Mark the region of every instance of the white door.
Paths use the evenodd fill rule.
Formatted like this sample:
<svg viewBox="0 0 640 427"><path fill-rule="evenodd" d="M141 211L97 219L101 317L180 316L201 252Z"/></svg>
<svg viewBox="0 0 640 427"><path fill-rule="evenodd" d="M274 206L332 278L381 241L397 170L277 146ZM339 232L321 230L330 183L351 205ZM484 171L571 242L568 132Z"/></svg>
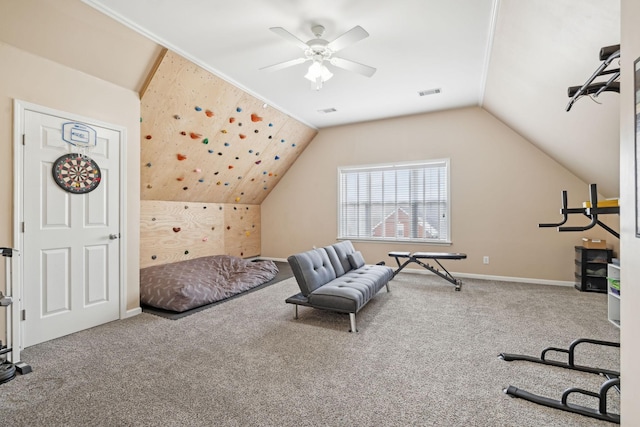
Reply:
<svg viewBox="0 0 640 427"><path fill-rule="evenodd" d="M25 109L22 176L23 214L23 242L22 255L23 311L22 344L26 347L118 319L120 294L119 253L119 187L120 131ZM94 139L95 135L95 147L85 150L85 155L99 167L99 174L86 157L76 158L75 154L63 162L61 156L80 152L78 146ZM55 163L59 165L58 169L59 184L54 180L53 171Z"/></svg>

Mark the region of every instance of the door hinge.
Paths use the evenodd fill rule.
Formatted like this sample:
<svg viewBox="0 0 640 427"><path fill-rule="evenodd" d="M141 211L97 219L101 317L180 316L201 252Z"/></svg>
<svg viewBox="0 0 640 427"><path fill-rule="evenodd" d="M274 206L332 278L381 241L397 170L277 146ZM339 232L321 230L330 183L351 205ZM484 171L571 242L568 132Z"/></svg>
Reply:
<svg viewBox="0 0 640 427"><path fill-rule="evenodd" d="M21 230L23 234L25 231L25 222L22 222L21 225Z"/></svg>
<svg viewBox="0 0 640 427"><path fill-rule="evenodd" d="M22 137L22 144L23 146L26 145L26 134L23 134Z"/></svg>
<svg viewBox="0 0 640 427"><path fill-rule="evenodd" d="M22 321L26 321L26 309L22 309L24 310L21 310L21 319Z"/></svg>

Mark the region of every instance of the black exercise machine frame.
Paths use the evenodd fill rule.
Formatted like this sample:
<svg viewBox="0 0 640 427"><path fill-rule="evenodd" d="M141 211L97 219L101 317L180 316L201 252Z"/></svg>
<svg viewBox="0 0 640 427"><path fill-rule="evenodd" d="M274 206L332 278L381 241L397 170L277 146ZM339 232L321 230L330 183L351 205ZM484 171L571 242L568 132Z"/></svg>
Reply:
<svg viewBox="0 0 640 427"><path fill-rule="evenodd" d="M398 267L393 274L393 278L406 267L409 263L415 263L430 271L454 285L456 291L461 291L462 281L456 278L440 263L440 259L452 259L457 260L462 259L466 259L466 254L460 253L417 252L413 253L407 252L393 251L388 253L388 256L395 258ZM430 259L436 262L440 268L444 271L444 273L435 267L427 263L421 261L421 259ZM407 258L401 265L400 258Z"/></svg>
<svg viewBox="0 0 640 427"><path fill-rule="evenodd" d="M583 95L592 95L596 97L605 91L620 92L620 88L618 80L620 76L620 68L608 70L606 68L616 59L620 58L620 44L601 48L599 55L599 59L603 62L582 86L572 86L568 88L568 95L571 99L566 107L567 113L571 109L574 103ZM606 82L599 82L593 83L596 78L605 75L612 75Z"/></svg>
<svg viewBox="0 0 640 427"><path fill-rule="evenodd" d="M619 233L599 220L598 216L605 214L619 214L619 206L611 207L598 207L597 184L590 184L590 207L584 208L568 208L567 193L566 189L562 191L562 207L560 212L563 216L563 221L556 223L541 223L537 226L541 228L546 227L557 227L559 231L563 232L568 231L586 231L598 225L614 236L619 239L620 237ZM591 222L585 226L562 226L567 222L569 214L582 214L591 219Z"/></svg>
<svg viewBox="0 0 640 427"><path fill-rule="evenodd" d="M525 361L601 375L608 379L601 386L598 393L575 387L567 388L562 394L561 399L557 400L534 394L510 385L503 390L505 394L530 401L537 404L618 424L620 423L620 415L607 412L607 394L612 387L619 393L620 389L620 373L612 370L575 364L575 350L578 345L583 343L620 348L620 343L584 338L573 340L568 349L548 347L543 350L539 358L531 356L501 353L497 356L501 359L507 361ZM575 393L598 398L598 408L594 409L579 405L568 403L568 397ZM567 363L546 359L547 352L567 353L568 357Z"/></svg>

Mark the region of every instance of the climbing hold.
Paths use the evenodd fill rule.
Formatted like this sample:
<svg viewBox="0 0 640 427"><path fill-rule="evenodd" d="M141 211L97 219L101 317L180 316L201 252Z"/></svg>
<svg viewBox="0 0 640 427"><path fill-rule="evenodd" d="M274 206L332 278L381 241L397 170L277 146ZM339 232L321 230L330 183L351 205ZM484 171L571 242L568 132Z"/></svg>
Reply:
<svg viewBox="0 0 640 427"><path fill-rule="evenodd" d="M151 167L152 165L150 162L146 164L147 167Z"/></svg>
<svg viewBox="0 0 640 427"><path fill-rule="evenodd" d="M218 155L221 156L224 154L222 152L218 152Z"/></svg>
<svg viewBox="0 0 640 427"><path fill-rule="evenodd" d="M185 204L184 209L188 209L189 207L190 206L186 205Z"/></svg>
<svg viewBox="0 0 640 427"><path fill-rule="evenodd" d="M220 174L219 173L219 171L217 171L213 174L216 175Z"/></svg>
<svg viewBox="0 0 640 427"><path fill-rule="evenodd" d="M272 139L272 136L270 135L269 134L268 139Z"/></svg>
<svg viewBox="0 0 640 427"><path fill-rule="evenodd" d="M180 134L184 136L186 135L186 132L185 131L181 131Z"/></svg>
<svg viewBox="0 0 640 427"><path fill-rule="evenodd" d="M143 120L142 116L141 118L140 116L140 122L144 121Z"/></svg>
<svg viewBox="0 0 640 427"><path fill-rule="evenodd" d="M227 147L231 145L227 142L225 142L224 145L225 146Z"/></svg>
<svg viewBox="0 0 640 427"><path fill-rule="evenodd" d="M208 237L203 237L202 240L203 242L207 242L208 241Z"/></svg>
<svg viewBox="0 0 640 427"><path fill-rule="evenodd" d="M224 184L225 186L229 186L229 182L225 182Z"/></svg>
<svg viewBox="0 0 640 427"><path fill-rule="evenodd" d="M153 260L157 259L157 256L156 255L152 255L151 258Z"/></svg>
<svg viewBox="0 0 640 427"><path fill-rule="evenodd" d="M269 123L268 125L269 127L273 127L273 123Z"/></svg>
<svg viewBox="0 0 640 427"><path fill-rule="evenodd" d="M199 168L197 168L195 169L194 170L195 173L200 173L201 171L201 169Z"/></svg>
<svg viewBox="0 0 640 427"><path fill-rule="evenodd" d="M250 237L250 234L252 234L248 231L245 232L246 237Z"/></svg>
<svg viewBox="0 0 640 427"><path fill-rule="evenodd" d="M293 142L291 146L293 147L296 147L296 144L294 143Z"/></svg>
<svg viewBox="0 0 640 427"><path fill-rule="evenodd" d="M202 111L202 108L198 106L195 106L195 110L198 111Z"/></svg>
<svg viewBox="0 0 640 427"><path fill-rule="evenodd" d="M198 180L198 182L203 183L204 182L204 178L203 180L202 178Z"/></svg>
<svg viewBox="0 0 640 427"><path fill-rule="evenodd" d="M156 221L156 218L154 217L153 216L152 221Z"/></svg>
<svg viewBox="0 0 640 427"><path fill-rule="evenodd" d="M176 114L177 115L172 116L177 120L179 120L182 118L180 116Z"/></svg>
<svg viewBox="0 0 640 427"><path fill-rule="evenodd" d="M255 154L257 157L260 153L261 152L256 152Z"/></svg>
<svg viewBox="0 0 640 427"><path fill-rule="evenodd" d="M144 137L148 140L152 139L152 136L151 135L147 135Z"/></svg>
<svg viewBox="0 0 640 427"><path fill-rule="evenodd" d="M233 165L229 165L228 168L228 169L232 169L235 167Z"/></svg>
<svg viewBox="0 0 640 427"><path fill-rule="evenodd" d="M242 176L238 176L237 179L241 180L242 178Z"/></svg>
<svg viewBox="0 0 640 427"><path fill-rule="evenodd" d="M221 185L221 181L217 181L219 182L216 182L216 185Z"/></svg>
<svg viewBox="0 0 640 427"><path fill-rule="evenodd" d="M226 129L222 129L221 132L221 133L226 134L227 132L227 130Z"/></svg>
<svg viewBox="0 0 640 427"><path fill-rule="evenodd" d="M274 159L277 160L281 159L280 158L277 154Z"/></svg>
<svg viewBox="0 0 640 427"><path fill-rule="evenodd" d="M239 121L238 126L242 126L242 122L240 122Z"/></svg>
<svg viewBox="0 0 640 427"><path fill-rule="evenodd" d="M207 117L213 117L214 115L214 113L212 111L208 110L206 110L205 113Z"/></svg>
<svg viewBox="0 0 640 427"><path fill-rule="evenodd" d="M188 255L189 253L188 249L187 251L186 249L184 252L185 255Z"/></svg>
<svg viewBox="0 0 640 427"><path fill-rule="evenodd" d="M260 130L256 129L255 128L254 133L258 133L259 131Z"/></svg>
<svg viewBox="0 0 640 427"><path fill-rule="evenodd" d="M235 200L237 202L241 201L240 200L240 197L236 197Z"/></svg>
<svg viewBox="0 0 640 427"><path fill-rule="evenodd" d="M227 226L227 230L230 230L232 228L229 226Z"/></svg>
<svg viewBox="0 0 640 427"><path fill-rule="evenodd" d="M177 181L183 181L184 179L184 177L179 177L178 176Z"/></svg>
<svg viewBox="0 0 640 427"><path fill-rule="evenodd" d="M180 161L187 159L187 156L182 154L177 154L177 159Z"/></svg>
<svg viewBox="0 0 640 427"><path fill-rule="evenodd" d="M206 145L206 144L210 143L209 142L208 138L204 138L202 141L202 143Z"/></svg>
<svg viewBox="0 0 640 427"><path fill-rule="evenodd" d="M243 256L245 254L242 252L241 251L240 256Z"/></svg>
<svg viewBox="0 0 640 427"><path fill-rule="evenodd" d="M239 134L240 139L245 139L246 137L247 136L243 134Z"/></svg>
<svg viewBox="0 0 640 427"><path fill-rule="evenodd" d="M281 139L281 142L285 142L285 140L283 139Z"/></svg>
<svg viewBox="0 0 640 427"><path fill-rule="evenodd" d="M263 120L262 117L261 117L254 113L253 114L252 112L251 117L252 122L258 122Z"/></svg>
<svg viewBox="0 0 640 427"><path fill-rule="evenodd" d="M235 118L234 117L230 117L229 119L229 123L233 123L235 122Z"/></svg>
<svg viewBox="0 0 640 427"><path fill-rule="evenodd" d="M237 156L234 158L237 160L239 160L239 157Z"/></svg>
<svg viewBox="0 0 640 427"><path fill-rule="evenodd" d="M269 177L273 176L273 173L269 173L268 176L271 176Z"/></svg>
<svg viewBox="0 0 640 427"><path fill-rule="evenodd" d="M250 153L253 153L253 150L251 149L247 151Z"/></svg>
<svg viewBox="0 0 640 427"><path fill-rule="evenodd" d="M181 231L181 228L179 227L173 227L173 231L176 232L176 233Z"/></svg>
<svg viewBox="0 0 640 427"><path fill-rule="evenodd" d="M207 151L211 154L214 153L214 150L210 149Z"/></svg>
<svg viewBox="0 0 640 427"><path fill-rule="evenodd" d="M242 110L242 108L238 107L236 109L237 112L241 112Z"/></svg>
<svg viewBox="0 0 640 427"><path fill-rule="evenodd" d="M193 139L197 139L201 137L203 135L193 132L192 133L191 131L190 136Z"/></svg>
<svg viewBox="0 0 640 427"><path fill-rule="evenodd" d="M151 189L152 187L151 183L150 185L149 183L147 186L148 189Z"/></svg>
<svg viewBox="0 0 640 427"><path fill-rule="evenodd" d="M188 190L188 187L183 187L183 190L186 190L184 191Z"/></svg>
<svg viewBox="0 0 640 427"><path fill-rule="evenodd" d="M254 163L257 165L259 165L261 162L261 160L259 160Z"/></svg>

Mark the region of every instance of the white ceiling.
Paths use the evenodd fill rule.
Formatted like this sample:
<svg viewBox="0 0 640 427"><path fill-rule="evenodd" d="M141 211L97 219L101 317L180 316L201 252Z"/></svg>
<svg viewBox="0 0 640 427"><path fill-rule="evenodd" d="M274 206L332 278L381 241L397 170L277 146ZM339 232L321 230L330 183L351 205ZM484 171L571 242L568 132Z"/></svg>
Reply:
<svg viewBox="0 0 640 427"><path fill-rule="evenodd" d="M362 121L480 104L491 36L494 0L407 0L397 1L345 0L341 1L291 0L191 0L185 1L131 0L84 0L90 5L231 82L290 115L314 127L319 128ZM363 26L370 36L340 51L338 56L378 68L377 72L370 78L328 65L334 75L319 92L311 90L309 81L303 78L309 62L276 72L260 71L262 67L300 57L303 51L290 42L270 31L269 27L282 27L305 42L314 38L311 28L315 23L326 27L324 38L330 41L357 25ZM439 95L420 97L417 92L436 88L443 90ZM336 112L326 114L317 111L334 107Z"/></svg>
<svg viewBox="0 0 640 427"><path fill-rule="evenodd" d="M585 182L598 184L599 192L606 197L619 196L619 149L620 95L604 93L595 102L583 97L566 113L567 87L583 84L599 65L599 48L620 43L620 0L406 0L375 2L368 0L232 0L0 0L0 40L15 46L134 91L139 91L162 45L182 55L304 123L318 128L363 121L468 106L481 106ZM310 91L303 64L272 74L258 68L298 57L302 51L268 29L274 26L283 27L304 41L313 37L309 27L318 22L326 27L325 37L330 41L358 24L368 31L370 36L340 51L339 56L378 68L371 79L339 69L320 92ZM421 98L416 92L440 87L442 93ZM569 195L571 205L589 195L586 185L584 195ZM336 107L336 113L320 114L317 110ZM550 189L550 197L559 198L559 192Z"/></svg>

